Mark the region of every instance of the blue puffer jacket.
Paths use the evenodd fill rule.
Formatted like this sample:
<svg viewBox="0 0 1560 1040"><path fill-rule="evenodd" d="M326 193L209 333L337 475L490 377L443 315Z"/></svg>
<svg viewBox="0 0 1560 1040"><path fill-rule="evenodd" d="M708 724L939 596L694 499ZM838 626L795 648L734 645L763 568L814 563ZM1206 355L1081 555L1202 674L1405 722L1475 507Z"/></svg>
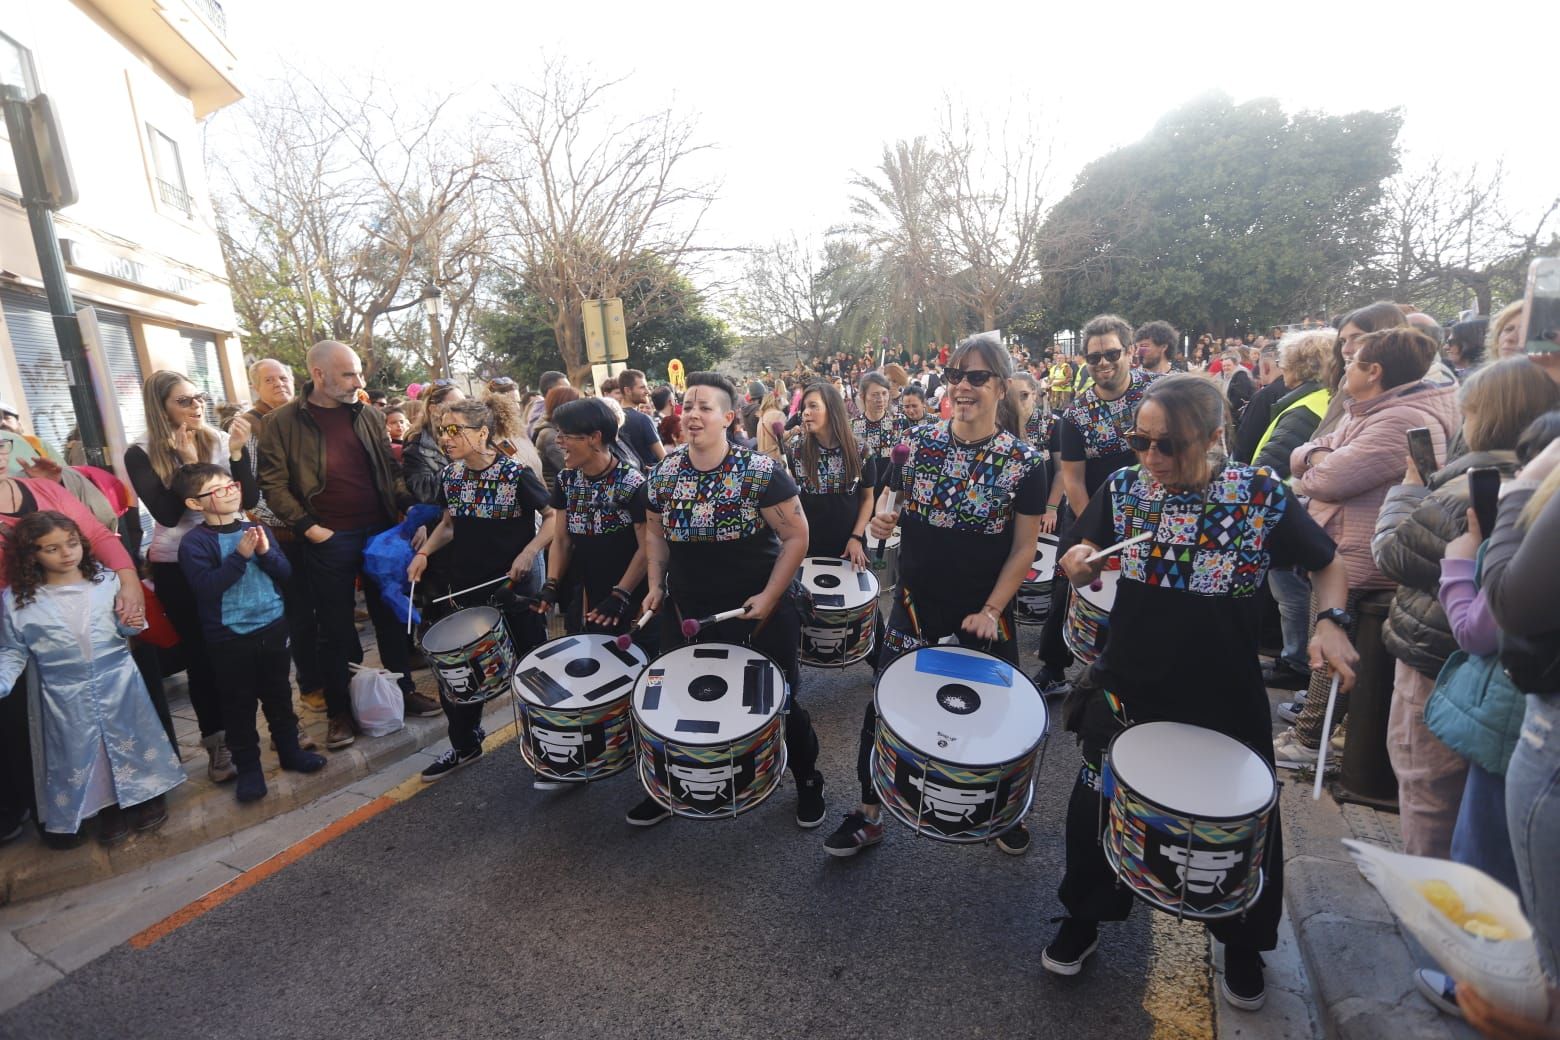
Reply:
<svg viewBox="0 0 1560 1040"><path fill-rule="evenodd" d="M1496 655L1485 656L1471 655L1459 650L1448 659L1437 680L1437 684L1424 708L1424 722L1431 732L1455 752L1497 776L1504 776L1520 735L1526 704L1524 695L1510 680Z"/></svg>

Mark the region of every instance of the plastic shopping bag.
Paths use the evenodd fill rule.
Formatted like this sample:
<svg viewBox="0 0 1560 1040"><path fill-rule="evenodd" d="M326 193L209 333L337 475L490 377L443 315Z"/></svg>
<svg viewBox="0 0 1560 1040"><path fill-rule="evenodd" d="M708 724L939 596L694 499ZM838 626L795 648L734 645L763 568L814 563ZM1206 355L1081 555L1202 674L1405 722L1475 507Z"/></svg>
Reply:
<svg viewBox="0 0 1560 1040"><path fill-rule="evenodd" d="M352 709L362 734L371 737L385 736L404 728L404 697L395 673L382 669L352 665L354 673L349 684Z"/></svg>
<svg viewBox="0 0 1560 1040"><path fill-rule="evenodd" d="M1492 1005L1529 1019L1543 1020L1548 1014L1546 986L1534 946L1532 930L1514 893L1479 869L1445 860L1400 854L1348 838L1345 842L1363 874L1377 889L1403 926L1423 945L1442 970L1477 989Z"/></svg>

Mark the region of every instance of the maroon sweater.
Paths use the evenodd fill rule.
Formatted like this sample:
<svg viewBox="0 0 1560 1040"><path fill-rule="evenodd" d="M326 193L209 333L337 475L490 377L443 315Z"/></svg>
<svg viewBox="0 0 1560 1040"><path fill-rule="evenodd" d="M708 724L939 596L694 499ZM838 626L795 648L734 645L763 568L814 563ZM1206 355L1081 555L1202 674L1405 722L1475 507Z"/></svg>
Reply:
<svg viewBox="0 0 1560 1040"><path fill-rule="evenodd" d="M367 451L354 431L351 412L347 407L323 408L308 403L309 413L320 429L325 441L325 487L312 499L313 510L324 525L332 530L348 530L383 527L388 521L373 481L373 474Z"/></svg>

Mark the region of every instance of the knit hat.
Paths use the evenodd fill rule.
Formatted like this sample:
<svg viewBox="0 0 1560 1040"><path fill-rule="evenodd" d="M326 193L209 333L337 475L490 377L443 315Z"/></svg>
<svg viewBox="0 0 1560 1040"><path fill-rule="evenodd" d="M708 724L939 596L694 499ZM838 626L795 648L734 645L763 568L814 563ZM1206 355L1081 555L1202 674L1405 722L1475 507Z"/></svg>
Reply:
<svg viewBox="0 0 1560 1040"><path fill-rule="evenodd" d="M748 383L747 390L750 400L755 401L761 401L768 391L767 386L761 381L755 380Z"/></svg>

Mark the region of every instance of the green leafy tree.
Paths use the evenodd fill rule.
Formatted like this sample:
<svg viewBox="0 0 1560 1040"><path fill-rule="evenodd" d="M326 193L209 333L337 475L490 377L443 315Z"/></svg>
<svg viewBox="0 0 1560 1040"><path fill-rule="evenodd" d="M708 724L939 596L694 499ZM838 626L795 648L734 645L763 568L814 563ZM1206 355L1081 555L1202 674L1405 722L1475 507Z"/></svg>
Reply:
<svg viewBox="0 0 1560 1040"><path fill-rule="evenodd" d="M1396 111L1329 116L1307 113L1287 115L1269 98L1236 105L1227 96L1214 93L1167 115L1144 139L1091 162L1046 220L1039 250L1042 278L1041 306L1058 327L1076 327L1093 314L1113 310L1138 321L1162 318L1182 329L1222 331L1281 323L1301 313L1329 313L1355 297L1362 259L1374 253L1383 180L1397 171L1395 143L1402 119Z"/></svg>

